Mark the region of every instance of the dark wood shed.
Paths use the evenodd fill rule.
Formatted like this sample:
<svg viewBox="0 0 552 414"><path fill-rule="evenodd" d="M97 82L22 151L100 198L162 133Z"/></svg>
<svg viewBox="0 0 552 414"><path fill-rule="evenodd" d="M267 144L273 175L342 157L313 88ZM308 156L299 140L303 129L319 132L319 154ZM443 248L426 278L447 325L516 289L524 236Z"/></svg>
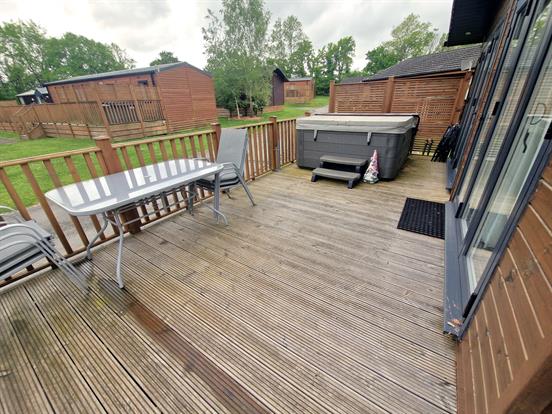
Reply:
<svg viewBox="0 0 552 414"><path fill-rule="evenodd" d="M270 99L269 106L276 106L283 105L285 101L285 92L284 85L288 80L288 79L281 69L277 68L272 72L272 78L271 83L272 87Z"/></svg>

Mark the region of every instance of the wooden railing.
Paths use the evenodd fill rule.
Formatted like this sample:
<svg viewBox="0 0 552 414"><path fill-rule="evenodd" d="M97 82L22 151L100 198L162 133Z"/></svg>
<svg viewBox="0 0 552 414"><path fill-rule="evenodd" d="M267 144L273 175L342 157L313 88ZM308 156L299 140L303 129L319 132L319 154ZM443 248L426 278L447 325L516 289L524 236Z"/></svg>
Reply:
<svg viewBox="0 0 552 414"><path fill-rule="evenodd" d="M110 125L127 124L132 123L156 121L163 120L164 118L160 101L158 100L143 100L141 101L106 101L102 102L102 106L105 112Z"/></svg>
<svg viewBox="0 0 552 414"><path fill-rule="evenodd" d="M20 134L33 138L31 131L40 127L42 136L92 137L106 134L118 138L156 135L160 133L167 133L163 123L164 117L160 101L148 99L149 100L132 100L73 102L28 105L12 116L11 120Z"/></svg>
<svg viewBox="0 0 552 414"><path fill-rule="evenodd" d="M25 106L19 105L2 105L0 108L0 131L18 131L19 126L15 118L16 114L26 107Z"/></svg>
<svg viewBox="0 0 552 414"><path fill-rule="evenodd" d="M25 220L35 219L56 234L62 252L67 257L82 253L93 236L100 228L99 217L79 218L70 216L48 202L44 194L51 189L88 179L169 159L202 157L215 161L221 132L220 124L212 124L212 128L199 132L158 137L151 139L113 144L108 137L96 137L97 146L81 150L69 151L8 161L0 162L0 182L4 185L0 189L0 205L13 205ZM246 126L249 136L249 146L246 161L245 176L247 180L252 180L295 160L295 119L278 121L273 116L270 121ZM187 207L186 198L181 194L171 194L176 206L161 210L158 205L146 204L139 207L144 217L137 227L153 222ZM110 228L103 233L96 243L101 244L117 236L116 229ZM6 282L0 282L0 287L48 266L44 263ZM199 199L210 197L210 193L206 191L198 194Z"/></svg>

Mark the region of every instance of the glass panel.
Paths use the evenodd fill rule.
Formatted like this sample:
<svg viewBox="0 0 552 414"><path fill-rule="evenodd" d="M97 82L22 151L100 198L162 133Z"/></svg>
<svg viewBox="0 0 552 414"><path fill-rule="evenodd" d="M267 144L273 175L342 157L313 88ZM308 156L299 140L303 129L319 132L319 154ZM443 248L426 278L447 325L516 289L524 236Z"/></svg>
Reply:
<svg viewBox="0 0 552 414"><path fill-rule="evenodd" d="M525 10L523 10L517 19L511 39L509 43L504 61L501 67L498 79L489 101L490 104L483 120L481 128L476 139L475 145L472 156L469 161L466 167L466 173L459 194L458 200L464 202L466 195L473 173L481 154L481 148L483 144L494 119L492 113L496 102L502 98L506 84L512 72L515 68L515 58L517 55L520 44L520 36L521 28L526 20L530 17L525 15Z"/></svg>
<svg viewBox="0 0 552 414"><path fill-rule="evenodd" d="M546 28L546 23L550 13L550 2L535 19L530 29L526 40L511 83L500 115L496 124L476 178L471 192L466 203L461 219L462 228L464 237L474 216L484 190L505 136L513 117L531 67Z"/></svg>
<svg viewBox="0 0 552 414"><path fill-rule="evenodd" d="M542 70L524 117L518 129L494 191L480 223L473 241L467 254L468 271L471 289L475 288L504 229L518 199L539 152L544 142L544 138L552 120L552 67L551 62L552 52L549 51L545 65Z"/></svg>

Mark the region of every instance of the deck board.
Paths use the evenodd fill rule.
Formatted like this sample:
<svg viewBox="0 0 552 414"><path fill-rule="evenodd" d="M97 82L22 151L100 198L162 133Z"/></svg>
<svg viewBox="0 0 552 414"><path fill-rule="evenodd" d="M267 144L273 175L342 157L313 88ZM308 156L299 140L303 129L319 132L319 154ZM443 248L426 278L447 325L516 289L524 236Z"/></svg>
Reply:
<svg viewBox="0 0 552 414"><path fill-rule="evenodd" d="M227 227L214 223L210 210L199 207L193 217L184 212L152 225L125 240L123 267L127 284L125 291L117 288L113 277L116 246L112 244L96 249L93 262L84 262L79 267L89 275L90 291L86 296L54 270L3 293L0 297L0 325L4 333L0 339L0 409L8 412L80 412L361 413L455 413L455 344L442 333L443 241L395 229L406 197L445 201L443 166L415 156L395 181L347 188L343 183L324 180L311 184L309 171L291 166L265 176L250 185L258 205L251 209L241 189L221 201L230 223Z"/></svg>

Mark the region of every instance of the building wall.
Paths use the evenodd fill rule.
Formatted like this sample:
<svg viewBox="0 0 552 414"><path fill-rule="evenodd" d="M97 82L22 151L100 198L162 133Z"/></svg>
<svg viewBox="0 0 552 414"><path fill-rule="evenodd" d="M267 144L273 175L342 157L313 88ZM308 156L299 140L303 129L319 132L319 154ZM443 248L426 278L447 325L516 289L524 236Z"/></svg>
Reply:
<svg viewBox="0 0 552 414"><path fill-rule="evenodd" d="M284 97L284 80L278 76L274 71L272 77L272 91L269 106L283 105L285 100Z"/></svg>
<svg viewBox="0 0 552 414"><path fill-rule="evenodd" d="M155 75L157 85L169 131L175 131L203 126L217 121L217 112L216 108L214 84L213 79L206 74L196 69L185 67L178 67L170 70L163 71Z"/></svg>
<svg viewBox="0 0 552 414"><path fill-rule="evenodd" d="M422 151L426 140L433 140L433 149L435 149L446 129L452 123L457 122L464 105L464 97L469 84L465 72L456 74L444 76L400 78L351 84L341 84L335 85L335 112L348 113L384 113L388 112L409 113L418 113L420 117L420 123L413 150Z"/></svg>
<svg viewBox="0 0 552 414"><path fill-rule="evenodd" d="M128 85L139 86L138 81L147 81L149 87L154 86L151 75L149 74L142 74L140 75L124 76L106 79L79 82L57 85L51 85L47 86L51 98L53 103L96 101L99 93L100 99L105 100L132 99L128 90Z"/></svg>
<svg viewBox="0 0 552 414"><path fill-rule="evenodd" d="M118 77L93 81L48 86L49 91L55 103L76 102L116 101L121 100L131 101L135 98L139 100L160 100L168 131L174 131L198 127L217 121L214 85L212 78L203 72L196 69L182 66L156 73ZM141 85L139 81L148 81L147 86Z"/></svg>
<svg viewBox="0 0 552 414"><path fill-rule="evenodd" d="M531 200L518 224L498 267L492 277L479 306L464 338L458 347L457 362L458 402L459 413L539 413L552 403L552 180L552 162L546 169Z"/></svg>
<svg viewBox="0 0 552 414"><path fill-rule="evenodd" d="M312 80L303 80L301 81L289 81L284 83L285 99L285 103L304 103L308 102L314 98L315 94L314 81Z"/></svg>

